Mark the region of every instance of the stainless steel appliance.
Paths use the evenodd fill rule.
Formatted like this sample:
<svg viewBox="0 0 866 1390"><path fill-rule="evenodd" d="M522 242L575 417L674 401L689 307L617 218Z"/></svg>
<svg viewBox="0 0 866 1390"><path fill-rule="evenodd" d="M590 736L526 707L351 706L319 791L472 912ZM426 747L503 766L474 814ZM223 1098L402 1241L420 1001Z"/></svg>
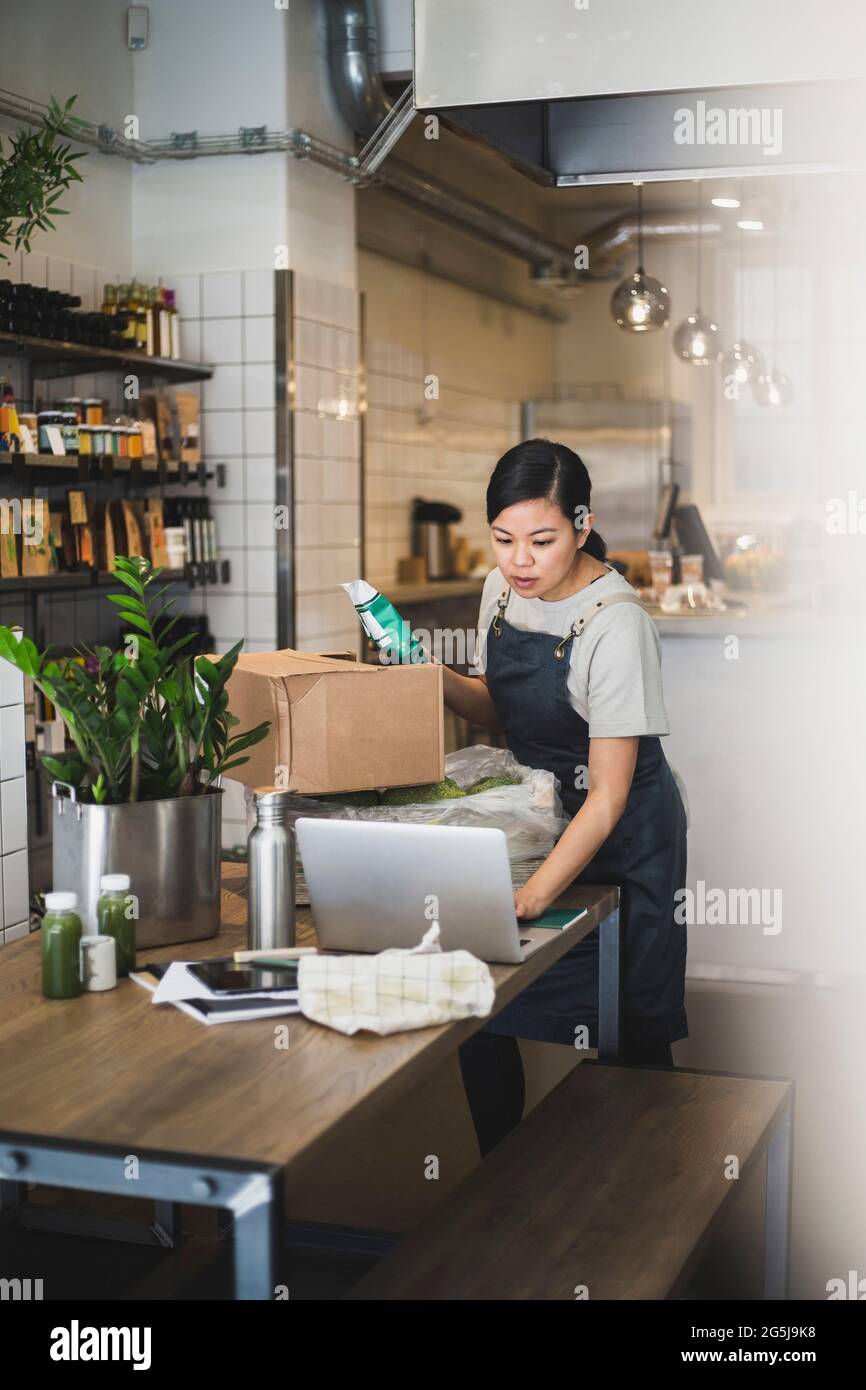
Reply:
<svg viewBox="0 0 866 1390"><path fill-rule="evenodd" d="M680 486L680 500L689 492L691 480L691 433L689 408L676 403L614 399L560 399L523 402L522 431L524 438L539 436L563 443L580 455L593 481L591 501L597 528L610 549L645 549L652 545L657 523L658 506L663 487L674 482Z"/></svg>
<svg viewBox="0 0 866 1390"><path fill-rule="evenodd" d="M428 580L448 579L452 576L450 525L462 519L462 512L451 504L414 498L412 518L412 554L425 559Z"/></svg>

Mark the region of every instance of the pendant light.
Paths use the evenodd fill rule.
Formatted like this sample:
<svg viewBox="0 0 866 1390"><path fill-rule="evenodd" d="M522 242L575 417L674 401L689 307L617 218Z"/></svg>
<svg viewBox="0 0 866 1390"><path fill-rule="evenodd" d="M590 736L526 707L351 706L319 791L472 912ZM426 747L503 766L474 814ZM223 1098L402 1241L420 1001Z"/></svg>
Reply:
<svg viewBox="0 0 866 1390"><path fill-rule="evenodd" d="M789 406L793 398L793 386L789 379L776 365L778 346L778 236L774 250L773 279L773 351L774 365L768 368L764 366L753 385L753 393L755 400L760 407L771 409L783 409Z"/></svg>
<svg viewBox="0 0 866 1390"><path fill-rule="evenodd" d="M644 270L643 235L642 184L638 183L638 263L637 270L621 282L611 296L611 311L615 321L620 328L628 332L641 333L669 325L670 300L668 291L656 278L646 275Z"/></svg>
<svg viewBox="0 0 866 1390"><path fill-rule="evenodd" d="M741 399L749 388L754 386L759 376L765 369L763 354L745 339L738 339L724 352L722 359L723 393L726 399L733 401ZM745 327L747 297L743 250L745 233L739 232L739 275L740 291L736 298L741 302L737 307L737 321Z"/></svg>
<svg viewBox="0 0 866 1390"><path fill-rule="evenodd" d="M701 246L702 238L700 181L698 183L697 218L696 230L697 240L696 257L697 307L675 330L673 341L673 351L682 360L696 366L705 366L719 361L722 354L721 336L717 325L704 315L700 306L701 280Z"/></svg>

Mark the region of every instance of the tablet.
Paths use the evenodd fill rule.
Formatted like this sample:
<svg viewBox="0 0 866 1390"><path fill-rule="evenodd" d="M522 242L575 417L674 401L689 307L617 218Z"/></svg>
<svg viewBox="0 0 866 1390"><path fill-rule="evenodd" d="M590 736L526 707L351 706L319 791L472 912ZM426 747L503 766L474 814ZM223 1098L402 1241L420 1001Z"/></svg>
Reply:
<svg viewBox="0 0 866 1390"><path fill-rule="evenodd" d="M187 969L216 995L235 995L254 992L298 992L297 960L288 961L286 966L259 966L254 963L239 963L230 958L188 963Z"/></svg>

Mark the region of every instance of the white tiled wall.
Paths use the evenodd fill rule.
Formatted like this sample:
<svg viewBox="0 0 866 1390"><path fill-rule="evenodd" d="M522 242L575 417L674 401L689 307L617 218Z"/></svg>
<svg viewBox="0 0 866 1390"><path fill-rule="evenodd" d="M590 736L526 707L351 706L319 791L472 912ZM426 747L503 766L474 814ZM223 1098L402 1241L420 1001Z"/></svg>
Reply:
<svg viewBox="0 0 866 1390"><path fill-rule="evenodd" d="M425 378L436 366L423 367L421 355L396 342L372 339L366 344L369 403L366 422L365 467L366 579L384 591L396 582L398 558L411 554L411 502L415 496L452 503L463 512L463 521L452 526L452 534L466 535L472 547L489 551L489 538L484 509L486 487L495 460L519 438L520 400L495 395L453 375L443 363L438 374L438 399L425 399Z"/></svg>
<svg viewBox="0 0 866 1390"><path fill-rule="evenodd" d="M0 658L0 910L0 942L9 942L29 932L29 884L27 842L27 804L25 778L24 691L23 676L11 664Z"/></svg>
<svg viewBox="0 0 866 1390"><path fill-rule="evenodd" d="M248 649L274 648L276 640L276 553L274 523L275 481L275 362L274 271L262 269L164 277L177 290L183 355L213 364L214 376L199 387L184 386L200 394L202 414L202 452L210 467L225 463L225 487L218 487L216 478L208 485L221 557L231 561L231 582L190 598L193 611L206 607L217 650L222 652L243 638Z"/></svg>
<svg viewBox="0 0 866 1390"><path fill-rule="evenodd" d="M349 601L339 585L360 576L361 514L359 399L362 395L358 295L353 291L297 272L293 274L293 319L295 379L293 427L294 453L296 604L296 647L301 650L359 648L359 628ZM270 326L269 380L259 368L267 350L258 317L247 314L244 322L245 372L243 395L247 441L252 421L260 451L246 458L246 591L273 616L272 636L267 641L259 612L251 616L248 647L259 649L275 646L275 569L273 496L273 438L265 435L265 411L251 402L269 390L273 398L273 322ZM223 811L223 845L228 848L246 842L246 811L241 784L227 780ZM226 600L223 628L244 618L239 601ZM345 400L348 418L339 418L339 400ZM219 332L227 342L231 336L220 319ZM273 430L273 410L267 410L267 420Z"/></svg>
<svg viewBox="0 0 866 1390"><path fill-rule="evenodd" d="M293 278L295 380L294 469L296 545L296 646L302 650L359 648L359 628L350 603L340 584L360 577L361 499L360 409L364 401L361 361L359 297L355 291L296 273ZM340 401L345 402L346 418L339 417Z"/></svg>
<svg viewBox="0 0 866 1390"><path fill-rule="evenodd" d="M219 488L215 478L208 486L216 524L220 556L231 561L231 582L190 598L192 611L206 608L217 651L223 652L243 638L245 650L272 650L276 647L275 418L275 328L274 271L267 269L166 276L166 283L176 286L184 356L212 363L215 375L198 389L202 411L202 451L210 466L225 463L225 487ZM227 850L247 841L242 786L229 778L224 781L222 843Z"/></svg>

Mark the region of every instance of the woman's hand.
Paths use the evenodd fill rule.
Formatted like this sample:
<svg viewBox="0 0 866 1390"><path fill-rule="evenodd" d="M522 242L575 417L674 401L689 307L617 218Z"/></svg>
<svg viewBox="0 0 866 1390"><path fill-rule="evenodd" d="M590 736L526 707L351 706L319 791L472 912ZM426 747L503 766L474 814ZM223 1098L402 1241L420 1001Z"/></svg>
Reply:
<svg viewBox="0 0 866 1390"><path fill-rule="evenodd" d="M541 915L547 908L553 899L533 885L532 876L528 881L514 892L515 909L518 919L530 919Z"/></svg>

